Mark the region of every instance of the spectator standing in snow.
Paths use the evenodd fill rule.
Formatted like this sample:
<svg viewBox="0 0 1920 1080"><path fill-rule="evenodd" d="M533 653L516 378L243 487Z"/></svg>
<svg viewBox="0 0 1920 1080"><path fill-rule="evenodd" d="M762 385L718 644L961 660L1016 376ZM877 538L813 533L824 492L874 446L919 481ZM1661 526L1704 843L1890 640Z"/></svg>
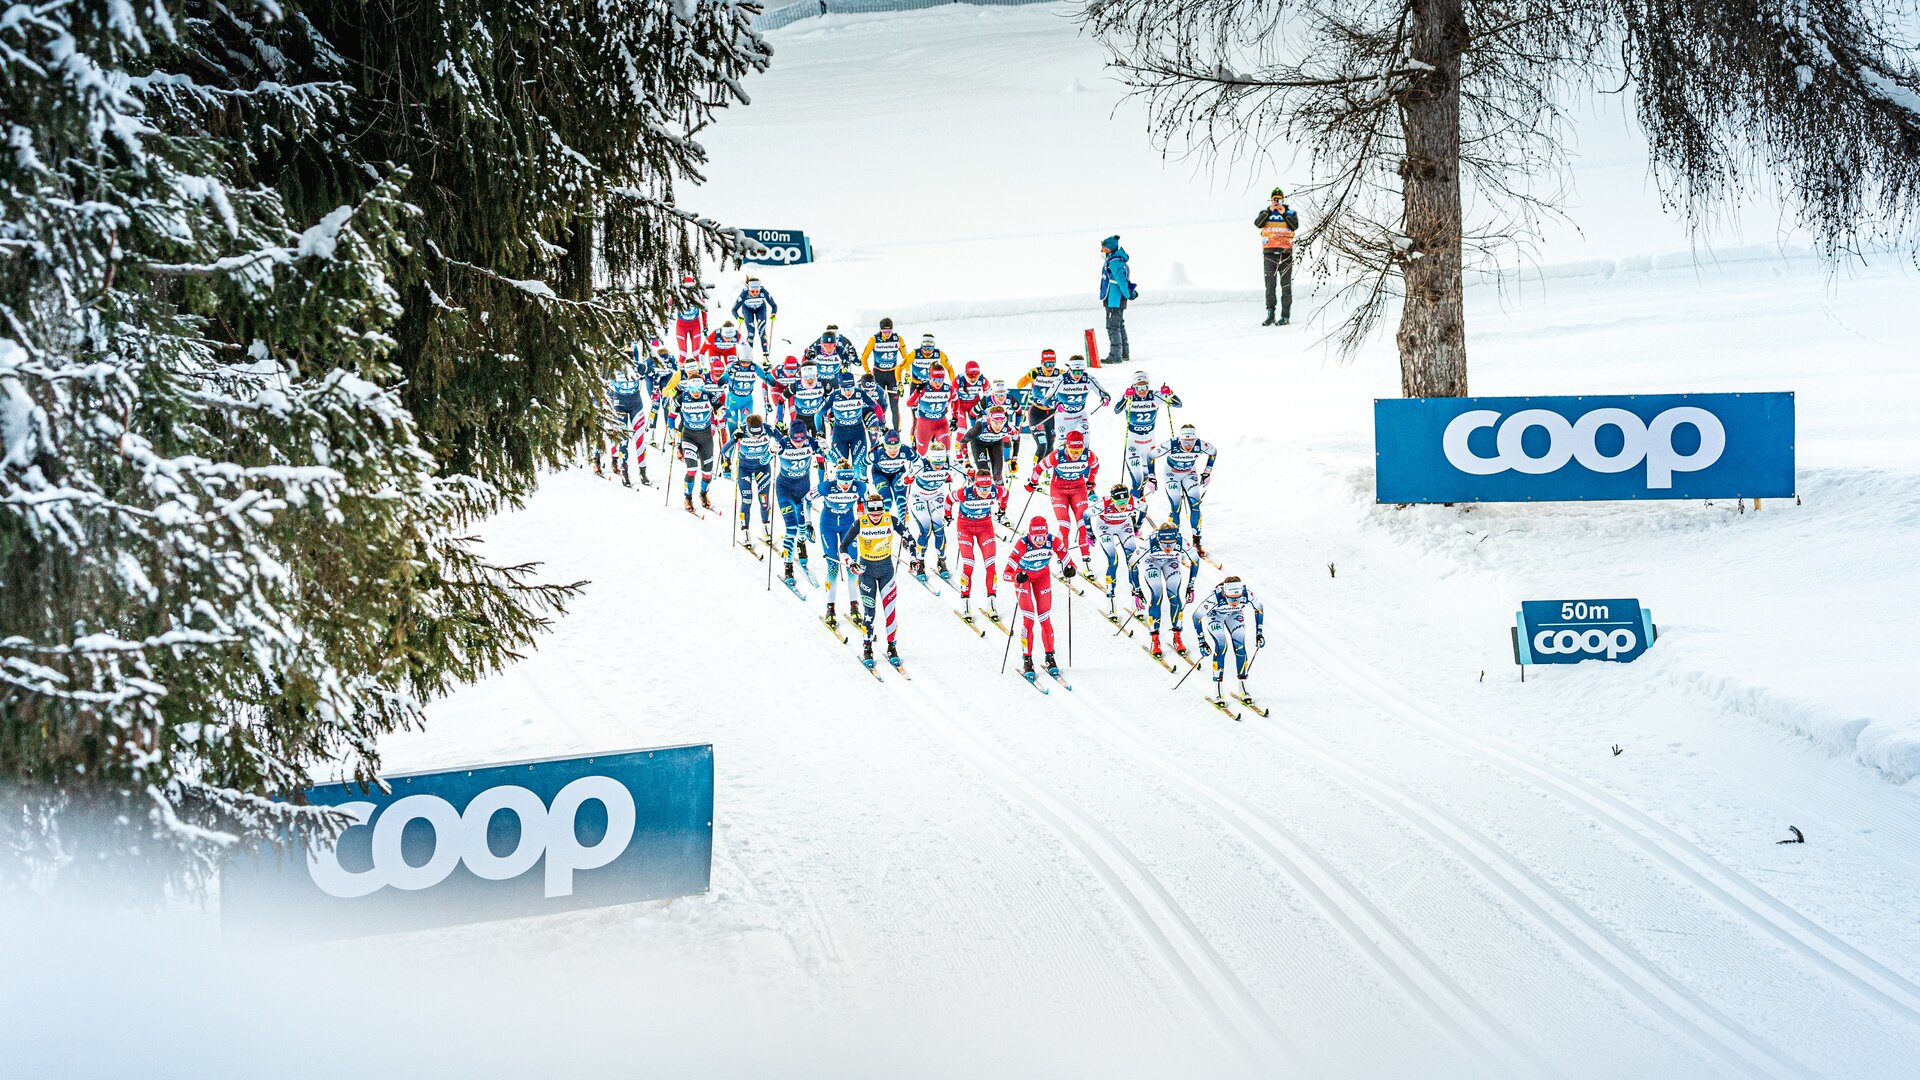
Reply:
<svg viewBox="0 0 1920 1080"><path fill-rule="evenodd" d="M1130 358L1127 332L1124 322L1124 311L1129 301L1137 298L1137 289L1131 281L1128 255L1119 245L1119 236L1113 235L1102 241L1103 267L1099 292L1105 309L1108 340L1108 354L1103 362L1108 364L1125 362Z"/></svg>
<svg viewBox="0 0 1920 1080"><path fill-rule="evenodd" d="M1267 316L1262 325L1285 325L1289 323L1292 295L1294 234L1298 226L1298 214L1287 207L1282 188L1276 187L1272 189L1270 205L1257 213L1254 223L1261 232L1263 244L1263 271ZM1276 276L1279 284L1279 316L1275 318L1276 298Z"/></svg>

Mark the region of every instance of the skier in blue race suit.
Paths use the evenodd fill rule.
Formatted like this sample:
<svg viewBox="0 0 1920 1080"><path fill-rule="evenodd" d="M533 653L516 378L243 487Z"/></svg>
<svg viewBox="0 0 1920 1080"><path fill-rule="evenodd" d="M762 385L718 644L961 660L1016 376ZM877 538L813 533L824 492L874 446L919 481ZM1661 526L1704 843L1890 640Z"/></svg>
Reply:
<svg viewBox="0 0 1920 1080"><path fill-rule="evenodd" d="M757 277L749 276L743 289L731 308L731 315L740 322L747 347L749 351L757 345L764 361L770 359L771 325L777 314L777 303Z"/></svg>

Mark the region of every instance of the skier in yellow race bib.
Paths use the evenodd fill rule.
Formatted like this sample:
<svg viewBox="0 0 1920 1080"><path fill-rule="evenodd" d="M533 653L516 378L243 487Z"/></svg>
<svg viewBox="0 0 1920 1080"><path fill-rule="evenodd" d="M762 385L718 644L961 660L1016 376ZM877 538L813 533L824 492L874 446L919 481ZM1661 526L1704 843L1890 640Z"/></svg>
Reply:
<svg viewBox="0 0 1920 1080"><path fill-rule="evenodd" d="M897 533L894 518L886 509L884 497L876 492L866 496L861 513L843 540L841 556L850 577L857 574L865 631L863 661L870 669L874 663L873 651L877 628L884 627L886 639L886 659L897 669L901 667L896 645L896 611L898 590L894 572L893 551Z"/></svg>

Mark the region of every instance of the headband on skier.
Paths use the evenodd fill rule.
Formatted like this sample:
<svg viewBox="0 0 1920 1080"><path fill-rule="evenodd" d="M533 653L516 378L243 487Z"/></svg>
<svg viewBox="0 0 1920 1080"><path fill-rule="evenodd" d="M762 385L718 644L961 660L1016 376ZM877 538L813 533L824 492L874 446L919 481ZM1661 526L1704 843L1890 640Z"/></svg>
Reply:
<svg viewBox="0 0 1920 1080"><path fill-rule="evenodd" d="M1246 589L1244 582L1236 575L1231 575L1224 579L1221 585L1221 591L1225 596L1236 599L1244 596Z"/></svg>
<svg viewBox="0 0 1920 1080"><path fill-rule="evenodd" d="M1042 349L1040 360L1042 366L1052 366L1056 364L1057 360L1055 351L1051 349Z"/></svg>
<svg viewBox="0 0 1920 1080"><path fill-rule="evenodd" d="M1051 530L1047 519L1043 516L1036 515L1029 521L1029 535L1045 535Z"/></svg>
<svg viewBox="0 0 1920 1080"><path fill-rule="evenodd" d="M856 479L856 474L851 464L843 460L838 463L835 476L836 481L843 484L852 484Z"/></svg>
<svg viewBox="0 0 1920 1080"><path fill-rule="evenodd" d="M1197 438L1197 431L1194 425L1190 424L1183 424L1179 430L1180 438L1187 440L1192 440Z"/></svg>
<svg viewBox="0 0 1920 1080"><path fill-rule="evenodd" d="M1077 371L1084 371L1088 363L1084 357L1076 354L1069 357L1066 365L1070 370Z"/></svg>
<svg viewBox="0 0 1920 1080"><path fill-rule="evenodd" d="M757 413L749 414L749 416L746 421L746 430L750 433L757 435L761 433L764 427L764 421L761 415Z"/></svg>
<svg viewBox="0 0 1920 1080"><path fill-rule="evenodd" d="M973 486L978 487L990 486L994 480L989 472L983 470L975 473L972 478Z"/></svg>
<svg viewBox="0 0 1920 1080"><path fill-rule="evenodd" d="M800 368L801 378L811 380L817 378L818 372L817 366L810 364L803 364Z"/></svg>
<svg viewBox="0 0 1920 1080"><path fill-rule="evenodd" d="M1076 450L1083 449L1085 444L1085 434L1076 429L1069 431L1065 434L1064 441L1066 448Z"/></svg>
<svg viewBox="0 0 1920 1080"><path fill-rule="evenodd" d="M885 503L883 497L878 494L869 494L864 499L863 506L866 513L870 516L877 516L885 511Z"/></svg>
<svg viewBox="0 0 1920 1080"><path fill-rule="evenodd" d="M893 320L889 317L883 317L879 323L880 330L892 330L894 326Z"/></svg>
<svg viewBox="0 0 1920 1080"><path fill-rule="evenodd" d="M948 457L948 452L945 446L937 443L928 448L927 456L930 461L945 462Z"/></svg>
<svg viewBox="0 0 1920 1080"><path fill-rule="evenodd" d="M1125 499L1129 494L1129 489L1126 484L1120 483L1116 483L1110 488L1109 495L1110 498L1117 501Z"/></svg>
<svg viewBox="0 0 1920 1080"><path fill-rule="evenodd" d="M1136 385L1148 385L1150 381L1148 374L1143 370L1135 373L1133 381Z"/></svg>

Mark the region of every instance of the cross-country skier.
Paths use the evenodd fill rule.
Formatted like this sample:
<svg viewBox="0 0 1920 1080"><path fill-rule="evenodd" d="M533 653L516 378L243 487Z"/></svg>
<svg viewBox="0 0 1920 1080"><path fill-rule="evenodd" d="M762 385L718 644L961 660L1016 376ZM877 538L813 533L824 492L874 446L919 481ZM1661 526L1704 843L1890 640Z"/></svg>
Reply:
<svg viewBox="0 0 1920 1080"><path fill-rule="evenodd" d="M1251 659L1247 652L1248 622L1251 615L1253 644L1256 649L1264 647L1263 606L1237 575L1229 575L1195 608L1192 619L1201 658L1213 658L1214 700L1220 700L1223 687L1226 650L1230 643L1235 656L1235 672L1241 688L1240 697L1246 704L1253 705L1253 700L1247 685Z"/></svg>
<svg viewBox="0 0 1920 1080"><path fill-rule="evenodd" d="M869 494L854 528L848 533L842 555L847 571L858 574L865 635L863 659L871 664L877 627L884 627L887 641L886 655L890 662L898 665L896 613L898 589L894 576L893 549L896 525L879 494Z"/></svg>
<svg viewBox="0 0 1920 1080"><path fill-rule="evenodd" d="M820 337L806 347L802 356L803 364L810 362L815 366L822 381L829 386L837 385L839 373L847 370L856 360L855 350L850 340L840 333L836 324L828 324Z"/></svg>
<svg viewBox="0 0 1920 1080"><path fill-rule="evenodd" d="M749 350L757 344L763 361L770 359L771 325L777 316L777 304L757 276L748 276L742 291L732 306L731 313L733 318L740 321Z"/></svg>
<svg viewBox="0 0 1920 1080"><path fill-rule="evenodd" d="M983 417L975 422L964 434L961 443L963 452L968 455L976 472L990 477L999 492L998 516L1002 524L1011 525L1006 520L1007 499L1011 488L1010 475L1014 468L1013 448L1018 438L1017 431L1009 420L1007 410L997 404L987 408Z"/></svg>
<svg viewBox="0 0 1920 1080"><path fill-rule="evenodd" d="M841 371L836 386L827 396L824 408L830 451L836 459L850 461L857 472L866 473L870 449L868 442L868 426L873 417L872 405L859 390L854 374L850 371Z"/></svg>
<svg viewBox="0 0 1920 1080"><path fill-rule="evenodd" d="M836 465L834 476L815 496L820 505L818 533L822 549L830 553L844 550L846 537L852 531L861 506L868 493L851 462L841 458ZM840 567L839 559L828 559L824 584L827 601L825 620L830 628L836 627L835 614L836 585ZM850 611L853 597L853 578L849 574L847 586Z"/></svg>
<svg viewBox="0 0 1920 1080"><path fill-rule="evenodd" d="M1165 459L1165 479L1164 490L1169 500L1173 520L1178 521L1183 505L1189 509L1193 548L1203 559L1206 554L1202 541L1201 505L1217 456L1215 445L1198 438L1194 425L1184 423L1179 430L1178 436L1155 449L1154 457Z"/></svg>
<svg viewBox="0 0 1920 1080"><path fill-rule="evenodd" d="M1139 585L1135 586L1133 597L1137 608L1144 606L1151 620L1150 653L1157 659L1163 659L1160 637L1163 606L1167 612L1173 633L1174 652L1185 654L1185 646L1181 636L1181 619L1185 606L1192 602L1198 561L1192 548L1183 538L1177 522L1169 519L1151 535L1135 557ZM1142 593L1143 586L1150 599Z"/></svg>
<svg viewBox="0 0 1920 1080"><path fill-rule="evenodd" d="M616 421L622 433L615 440L611 449L612 466L623 485L631 487L628 465L630 447L637 447L637 466L642 484L648 483L646 471L646 454L648 447L646 432L651 422L651 403L642 381L636 377L609 379L609 395ZM596 451L594 464L595 472L600 472L599 455Z"/></svg>
<svg viewBox="0 0 1920 1080"><path fill-rule="evenodd" d="M1090 414L1097 408L1104 408L1111 402L1111 396L1087 370L1087 361L1083 356L1073 355L1067 360L1066 369L1055 386L1054 395L1056 437L1062 437L1068 432L1077 431L1090 438ZM1099 406L1091 405L1092 396L1097 393L1099 398Z"/></svg>
<svg viewBox="0 0 1920 1080"><path fill-rule="evenodd" d="M926 383L935 369L941 370L946 381L951 384L954 374L949 360L937 345L933 333L922 334L919 345L907 356L907 367L903 384L903 393L909 393L917 387Z"/></svg>
<svg viewBox="0 0 1920 1080"><path fill-rule="evenodd" d="M705 347L709 327L704 301L704 292L694 275L685 275L682 281L682 296L685 306L675 311L674 340L677 354L683 361L701 354Z"/></svg>
<svg viewBox="0 0 1920 1080"><path fill-rule="evenodd" d="M888 510L900 520L904 520L907 513L906 494L908 473L919 460L919 456L911 447L904 444L898 429L889 428L884 433L870 460L870 481L874 491L882 495Z"/></svg>
<svg viewBox="0 0 1920 1080"><path fill-rule="evenodd" d="M801 364L801 379L796 383L791 394L792 417L789 422L790 429L804 430L820 438L824 444L825 436L823 411L830 389L817 378L817 369L810 364ZM825 459L823 455L815 460L823 483L825 475Z"/></svg>
<svg viewBox="0 0 1920 1080"><path fill-rule="evenodd" d="M793 563L796 556L804 563L807 557L805 534L807 528L806 511L813 488L814 461L820 452L820 444L811 432L797 428L789 431L780 441L775 463L774 502L782 523L781 551L784 562L784 577L790 585L794 577Z"/></svg>
<svg viewBox="0 0 1920 1080"><path fill-rule="evenodd" d="M889 425L897 429L900 423L899 404L902 395L901 376L908 349L903 338L895 331L893 320L889 317L880 319L878 331L871 336L860 357L863 368L874 377L876 383L885 398Z"/></svg>
<svg viewBox="0 0 1920 1080"><path fill-rule="evenodd" d="M732 443L741 433L749 416L753 414L758 388L770 379L770 373L746 356L742 355L732 360L722 371L721 380L725 393L725 409L723 421L723 437L719 451L722 462L722 476L732 476L732 466L729 451Z"/></svg>
<svg viewBox="0 0 1920 1080"><path fill-rule="evenodd" d="M738 528L751 539L752 509L757 501L763 528L762 539L771 546L773 511L771 504L773 464L781 449L780 441L757 412L747 417L740 434L730 444L731 457L725 464L736 473L736 484L740 495Z"/></svg>
<svg viewBox="0 0 1920 1080"><path fill-rule="evenodd" d="M769 387L770 409L775 415L776 424L785 428L791 421L793 391L801 379L801 366L797 357L789 355L769 376Z"/></svg>
<svg viewBox="0 0 1920 1080"><path fill-rule="evenodd" d="M730 364L744 353L745 342L739 329L731 319L727 319L708 335L702 353L710 359L717 359L724 365Z"/></svg>
<svg viewBox="0 0 1920 1080"><path fill-rule="evenodd" d="M1099 460L1086 446L1086 437L1081 431L1073 430L1066 433L1059 448L1036 465L1026 487L1029 493L1036 491L1042 475L1050 477L1049 492L1063 547L1077 545L1082 563L1091 563L1089 492L1097 480Z"/></svg>
<svg viewBox="0 0 1920 1080"><path fill-rule="evenodd" d="M1023 429L1032 434L1035 442L1033 460L1037 463L1053 450L1055 434L1054 412L1055 406L1053 395L1064 372L1059 368L1054 350L1046 349L1041 352L1040 362L1017 382L1015 388L1026 391L1027 421Z"/></svg>
<svg viewBox="0 0 1920 1080"><path fill-rule="evenodd" d="M1106 559L1105 586L1110 608L1115 597L1119 568L1127 569L1129 592L1139 592L1138 555L1143 545L1140 530L1145 513L1144 500L1132 495L1126 484L1114 484L1093 517L1094 532L1098 538Z"/></svg>
<svg viewBox="0 0 1920 1080"><path fill-rule="evenodd" d="M671 351L656 339L649 342L650 351L640 367L641 377L650 403L650 418L646 433L650 435L654 420L663 415L662 402L665 388L676 372L676 361Z"/></svg>
<svg viewBox="0 0 1920 1080"><path fill-rule="evenodd" d="M1157 428L1160 407L1164 404L1168 409L1181 407L1182 402L1169 386L1163 384L1157 391L1153 389L1147 373L1139 370L1135 375L1131 386L1123 392L1113 406L1114 413L1125 415L1127 434L1125 469L1130 492L1137 497L1150 492L1155 484L1152 465L1158 443Z"/></svg>
<svg viewBox="0 0 1920 1080"><path fill-rule="evenodd" d="M666 396L674 401L678 420L674 436L679 444L682 461L686 464L684 502L689 513L694 511L693 498L696 474L698 474L700 503L705 509L712 509L708 494L715 468L714 424L721 397L720 388L697 372L691 375L684 370L671 380L666 390Z"/></svg>
<svg viewBox="0 0 1920 1080"><path fill-rule="evenodd" d="M870 373L862 372L859 378L858 388L872 409L875 426L882 428L887 427L887 414L885 406L885 396L878 386L875 377Z"/></svg>
<svg viewBox="0 0 1920 1080"><path fill-rule="evenodd" d="M956 517L955 528L961 576L960 593L964 609L970 605L976 564L984 568L984 592L987 598L986 609L989 618L998 621L998 615L995 609L997 565L996 560L996 537L993 518L996 513L1004 515L1006 494L987 472L976 471L969 482L954 491L950 497L949 514Z"/></svg>
<svg viewBox="0 0 1920 1080"><path fill-rule="evenodd" d="M1051 676L1059 677L1059 668L1055 659L1054 636L1051 620L1052 595L1051 591L1052 567L1056 559L1060 562L1062 577L1071 578L1076 572L1060 539L1052 535L1045 517L1036 515L1031 520L1026 534L1010 544L1004 573L1015 582L1018 601L1017 618L1024 617L1021 629L1024 674L1031 676L1034 670L1032 656L1037 631L1044 653L1044 665Z"/></svg>
<svg viewBox="0 0 1920 1080"><path fill-rule="evenodd" d="M934 365L929 367L926 381L915 383L906 401L913 418L913 437L916 450L924 456L931 442L938 439L944 446L951 438L951 405L952 393L944 366Z"/></svg>
<svg viewBox="0 0 1920 1080"><path fill-rule="evenodd" d="M975 410L985 398L991 384L981 373L979 362L968 360L964 367L964 373L952 382L952 430L956 433L963 432L972 424Z"/></svg>
<svg viewBox="0 0 1920 1080"><path fill-rule="evenodd" d="M949 491L961 478L961 472L951 465L946 447L936 443L909 473L908 506L913 530L912 545L913 550L912 571L917 577L924 577L928 552L934 553L937 561L937 573L944 578L948 573L945 526L951 521L952 513L948 503Z"/></svg>

